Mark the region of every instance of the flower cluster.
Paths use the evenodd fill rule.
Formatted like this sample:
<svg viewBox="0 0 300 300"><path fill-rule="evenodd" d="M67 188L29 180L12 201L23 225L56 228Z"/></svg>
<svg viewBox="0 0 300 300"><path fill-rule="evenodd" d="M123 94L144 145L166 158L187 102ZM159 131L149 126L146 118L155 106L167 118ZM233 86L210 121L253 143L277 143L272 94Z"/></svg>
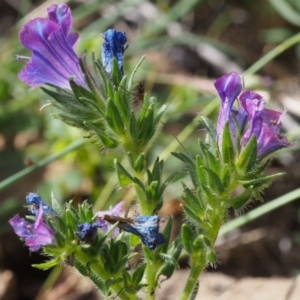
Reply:
<svg viewBox="0 0 300 300"><path fill-rule="evenodd" d="M229 126L233 142L236 146L238 142L238 136L242 137L240 145L242 149L246 146L252 135L255 135L257 140L257 154L258 158L262 158L275 151L290 145L286 137L280 133L282 125L280 119L282 114L280 112L268 109L265 108L266 101L258 94L254 92L246 90L242 92L243 85L241 76L234 72L227 74L216 80L215 85L222 102L217 125L217 134L219 146L222 144L222 136L225 124L229 121ZM238 108L234 107L234 102L238 97Z"/></svg>

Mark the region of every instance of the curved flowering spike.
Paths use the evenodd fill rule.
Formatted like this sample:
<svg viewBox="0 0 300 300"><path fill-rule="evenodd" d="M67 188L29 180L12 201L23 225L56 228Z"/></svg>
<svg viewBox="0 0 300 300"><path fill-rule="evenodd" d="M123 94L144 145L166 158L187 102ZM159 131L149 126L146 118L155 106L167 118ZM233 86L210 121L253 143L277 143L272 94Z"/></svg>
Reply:
<svg viewBox="0 0 300 300"><path fill-rule="evenodd" d="M69 33L72 26L72 17L70 9L65 3L59 5L53 5L48 8L48 19L42 18L37 18L26 23L22 28L19 34L20 41L26 48L32 51L32 55L30 60L27 65L23 68L19 74L19 79L32 87L37 87L43 84L50 84L62 88L70 89L69 78L74 77L74 81L79 85L88 88L79 64L79 59L73 49L79 37L78 33Z"/></svg>
<svg viewBox="0 0 300 300"><path fill-rule="evenodd" d="M222 139L222 134L226 123L229 119L233 104L235 100L242 90L243 85L242 84L242 80L239 74L235 72L230 72L232 73L227 74L216 80L214 85L218 92L222 102L221 104L221 108L218 119L217 130L218 142L220 146Z"/></svg>
<svg viewBox="0 0 300 300"><path fill-rule="evenodd" d="M112 72L112 62L114 57L116 58L121 75L123 76L123 55L126 48L125 45L127 41L126 35L124 32L120 32L113 29L109 29L103 34L104 42L102 46L102 61L103 65L108 73L111 74Z"/></svg>
<svg viewBox="0 0 300 300"><path fill-rule="evenodd" d="M44 207L40 206L35 223L34 224L28 223L25 219L21 218L17 215L8 221L18 236L25 239L25 244L29 247L31 251L38 251L42 245L43 246L53 244L55 244L54 232L44 223L42 218L43 214L43 208Z"/></svg>
<svg viewBox="0 0 300 300"><path fill-rule="evenodd" d="M248 115L250 123L250 127L245 133L242 140L242 145L245 146L253 134L255 134L257 138L257 143L258 157L263 157L281 148L290 146L290 144L285 136L280 134L280 130L282 126L280 119L282 113L273 110L265 109L265 102L262 97L258 94L250 91L246 91L240 95L240 100Z"/></svg>

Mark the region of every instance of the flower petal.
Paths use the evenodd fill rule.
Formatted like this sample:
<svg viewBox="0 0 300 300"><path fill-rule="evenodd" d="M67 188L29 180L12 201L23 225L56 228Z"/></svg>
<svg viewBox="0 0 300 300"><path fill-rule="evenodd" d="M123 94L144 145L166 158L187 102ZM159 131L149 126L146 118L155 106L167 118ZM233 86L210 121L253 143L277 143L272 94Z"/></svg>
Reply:
<svg viewBox="0 0 300 300"><path fill-rule="evenodd" d="M72 25L72 17L69 7L64 4L60 5L54 5L49 8L49 19L38 18L30 21L22 27L19 36L21 43L27 48L32 51L32 57L28 63L19 74L20 79L32 87L36 87L45 84L50 84L58 87L70 89L69 80L73 75L77 84L87 88L83 74L80 69L79 60L77 56L72 48L78 39L78 34L72 34L67 36Z"/></svg>
<svg viewBox="0 0 300 300"><path fill-rule="evenodd" d="M218 92L221 99L221 108L218 119L217 130L218 140L219 146L222 141L222 134L226 123L229 119L233 104L235 100L240 93L242 89L242 80L239 74L235 72L230 72L232 73L227 74L216 80L214 85Z"/></svg>

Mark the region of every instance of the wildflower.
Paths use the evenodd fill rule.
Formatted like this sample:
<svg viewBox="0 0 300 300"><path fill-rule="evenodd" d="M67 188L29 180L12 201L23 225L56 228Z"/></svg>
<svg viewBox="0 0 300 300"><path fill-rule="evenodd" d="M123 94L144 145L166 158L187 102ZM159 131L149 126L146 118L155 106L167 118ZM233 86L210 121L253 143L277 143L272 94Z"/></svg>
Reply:
<svg viewBox="0 0 300 300"><path fill-rule="evenodd" d="M19 74L19 79L32 87L37 87L43 84L48 84L62 88L70 89L69 79L73 77L76 84L87 88L83 73L81 71L79 63L79 59L73 49L80 36L76 33L70 33L73 21L70 9L66 4L61 4L57 5L53 5L48 8L48 18L37 18L26 23L21 29L19 36L20 40L24 47L32 51L32 55L29 61Z"/></svg>
<svg viewBox="0 0 300 300"><path fill-rule="evenodd" d="M108 215L104 215L103 219L113 224L118 222L118 227L123 230L134 234L139 236L144 244L151 250L153 250L159 245L166 243L166 241L162 233L159 233L159 228L160 216L139 216L132 218L126 218L116 217Z"/></svg>
<svg viewBox="0 0 300 300"><path fill-rule="evenodd" d="M108 74L112 74L112 66L113 58L116 58L121 75L123 76L123 56L124 52L126 49L125 45L127 41L126 35L124 32L120 32L113 29L110 29L105 32L103 36L104 40L104 42L102 46L102 62Z"/></svg>
<svg viewBox="0 0 300 300"><path fill-rule="evenodd" d="M242 87L242 78L236 73L232 72L216 80L215 86L220 96L222 103L217 126L217 134L219 146L221 145L222 139L222 135L226 122L229 122L229 126L233 143L235 146L239 143L243 148L247 144L253 134L257 137L257 155L259 159L279 149L290 145L286 137L280 133L282 125L280 119L282 113L265 108L266 103L262 96L252 91L245 91L241 93ZM234 102L237 98L238 110L233 106ZM241 141L238 140L238 130L241 134Z"/></svg>
<svg viewBox="0 0 300 300"><path fill-rule="evenodd" d="M271 153L284 147L290 146L290 144L285 136L280 133L282 125L280 120L282 113L269 109L265 109L265 102L262 97L258 94L254 92L249 91L245 91L240 95L240 100L247 114L250 123L250 127L246 131L242 139L242 146L245 146L253 134L255 134L257 138L257 145L258 157L263 157Z"/></svg>
<svg viewBox="0 0 300 300"><path fill-rule="evenodd" d="M233 72L228 74L227 74L216 80L214 85L218 92L221 99L221 108L218 119L217 128L217 132L218 144L221 145L222 141L222 137L225 124L229 120L232 109L233 104L236 99L242 90L242 83L241 76L237 73Z"/></svg>
<svg viewBox="0 0 300 300"><path fill-rule="evenodd" d="M24 219L19 217L19 215L14 216L13 218L9 220L10 225L12 226L16 234L20 237L25 239L25 243L31 251L38 251L41 246L47 246L45 245L55 244L54 232L44 223L42 218L43 214L43 208L42 204L39 208L36 220L34 224L28 222Z"/></svg>
<svg viewBox="0 0 300 300"><path fill-rule="evenodd" d="M38 211L41 205L43 208L43 214L44 216L55 217L57 216L57 213L49 206L43 202L41 197L34 193L29 193L26 197L26 201L29 205L28 204L28 209L31 214L36 215L38 214Z"/></svg>

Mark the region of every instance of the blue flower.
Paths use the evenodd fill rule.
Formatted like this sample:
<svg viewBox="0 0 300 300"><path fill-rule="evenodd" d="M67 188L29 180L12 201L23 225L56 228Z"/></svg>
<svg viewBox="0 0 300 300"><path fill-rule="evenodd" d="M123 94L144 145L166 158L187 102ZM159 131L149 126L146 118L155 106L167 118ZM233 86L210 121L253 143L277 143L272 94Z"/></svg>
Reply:
<svg viewBox="0 0 300 300"><path fill-rule="evenodd" d="M76 234L81 242L92 244L94 241L96 237L97 232L97 228L100 227L100 226L94 223L92 224L85 222L87 223L83 223L76 226L79 230Z"/></svg>
<svg viewBox="0 0 300 300"><path fill-rule="evenodd" d="M38 251L41 247L46 245L55 244L54 232L44 223L42 218L43 214L43 206L40 206L38 211L36 220L34 224L28 222L24 219L19 217L19 215L14 216L13 218L9 220L10 225L12 226L16 234L20 237L25 239L25 243L31 251Z"/></svg>
<svg viewBox="0 0 300 300"><path fill-rule="evenodd" d="M83 87L88 88L79 64L79 59L73 49L79 38L78 33L70 33L73 22L70 8L65 4L58 5L53 5L48 8L48 18L37 18L26 23L21 29L19 35L20 40L24 47L32 51L32 55L29 61L19 74L19 78L24 82L32 87L37 87L44 84L50 84L62 88L70 89L69 78L74 77L75 83Z"/></svg>
<svg viewBox="0 0 300 300"><path fill-rule="evenodd" d="M121 75L123 76L123 55L126 48L125 44L126 44L127 40L126 35L124 32L120 32L113 29L109 29L103 34L104 42L102 46L102 63L108 74L112 74L112 64L113 58L116 58Z"/></svg>
<svg viewBox="0 0 300 300"><path fill-rule="evenodd" d="M154 250L157 246L166 243L166 241L162 233L159 233L159 228L160 216L139 216L132 218L126 218L116 217L108 215L104 215L103 219L110 223L114 224L118 222L118 227L123 230L134 234L140 237L142 241L150 250Z"/></svg>
<svg viewBox="0 0 300 300"><path fill-rule="evenodd" d="M38 211L41 205L43 208L43 212L44 216L52 217L56 217L57 215L57 213L49 206L43 202L41 197L34 193L29 193L26 197L26 201L29 205L28 204L28 209L31 214L36 215L38 214Z"/></svg>

